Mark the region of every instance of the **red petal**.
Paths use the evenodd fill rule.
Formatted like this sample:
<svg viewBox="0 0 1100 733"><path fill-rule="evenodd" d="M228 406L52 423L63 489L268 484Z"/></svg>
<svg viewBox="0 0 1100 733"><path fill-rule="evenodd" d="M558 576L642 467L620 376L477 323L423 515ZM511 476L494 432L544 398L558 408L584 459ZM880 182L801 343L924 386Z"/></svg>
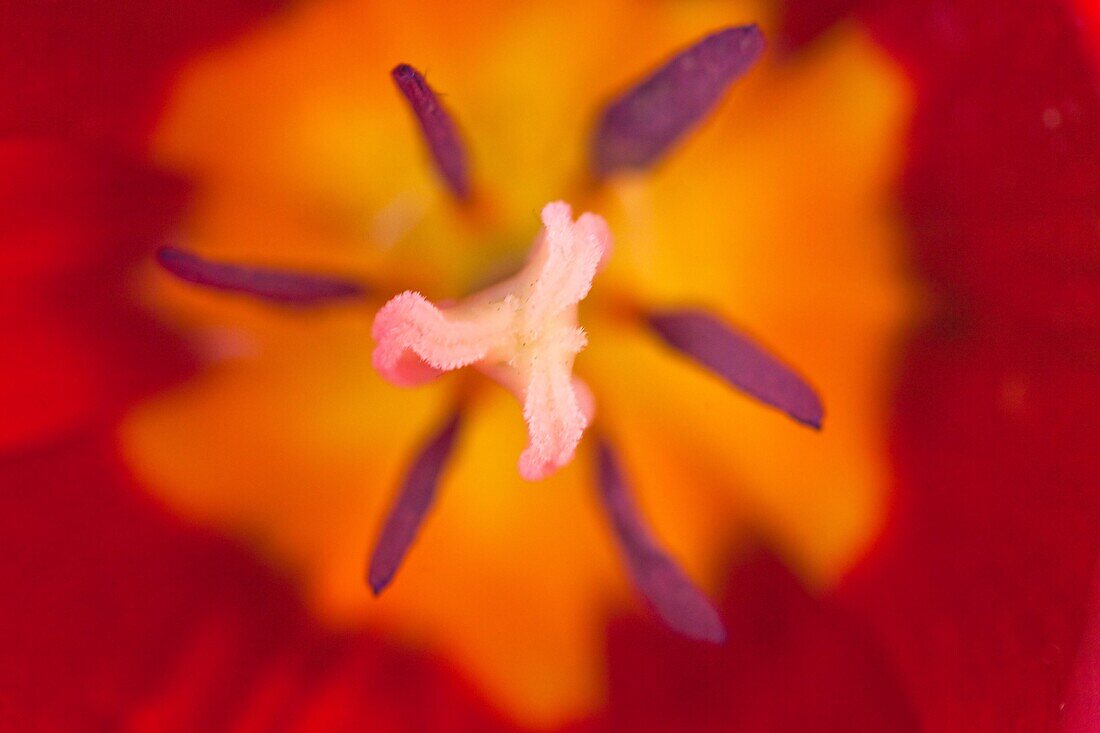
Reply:
<svg viewBox="0 0 1100 733"><path fill-rule="evenodd" d="M1063 733L1094 733L1100 729L1100 563L1096 568L1096 577L1093 585L1091 605L1082 641L1070 679L1066 695L1067 702L1064 711Z"/></svg>
<svg viewBox="0 0 1100 733"><path fill-rule="evenodd" d="M911 132L910 156L903 183L903 205L918 243L916 253L919 264L939 291L965 308L1014 327L1086 331L1100 337L1100 249L1096 248L1100 213L1100 68L1093 59L1076 12L1060 2L1021 0L999 3L995 13L981 0L908 0L877 3L865 16L888 50L909 66L917 84L918 105Z"/></svg>
<svg viewBox="0 0 1100 733"><path fill-rule="evenodd" d="M949 331L942 323L912 344L899 392L893 443L898 485L891 525L879 548L838 593L838 597L876 630L909 690L926 730L1054 730L1084 626L1095 557L1100 553L1100 493L1096 489L1100 466L1092 424L1100 408L1100 387L1095 366L1069 344L1052 341L1037 345L1026 337L970 337Z"/></svg>
<svg viewBox="0 0 1100 733"><path fill-rule="evenodd" d="M93 154L72 145L38 140L0 141L0 304L0 338L6 346L4 359L0 360L0 450L99 419L109 419L125 402L184 374L189 362L179 342L161 330L130 299L130 266L176 217L183 200L183 188L176 182L117 155Z"/></svg>
<svg viewBox="0 0 1100 733"><path fill-rule="evenodd" d="M333 633L309 616L288 580L276 576L235 544L177 520L130 485L105 436L53 445L0 464L0 581L10 602L0 604L0 689L4 690L2 727L18 730L242 731L247 730L495 731L509 729L453 674L429 656L396 649L368 633Z"/></svg>
<svg viewBox="0 0 1100 733"><path fill-rule="evenodd" d="M611 628L609 652L609 729L637 733L668 731L770 733L778 731L905 733L918 729L897 680L878 652L871 637L857 623L826 602L812 598L784 566L768 554L754 554L738 565L730 577L721 614L729 636L723 646L696 645L635 620L620 621Z"/></svg>
<svg viewBox="0 0 1100 733"><path fill-rule="evenodd" d="M277 0L195 0L184 4L167 0L79 0L59 4L32 0L7 0L0 4L0 129L40 135L58 135L77 140L94 139L122 143L135 152L141 150L176 71L188 57L225 40L283 4Z"/></svg>

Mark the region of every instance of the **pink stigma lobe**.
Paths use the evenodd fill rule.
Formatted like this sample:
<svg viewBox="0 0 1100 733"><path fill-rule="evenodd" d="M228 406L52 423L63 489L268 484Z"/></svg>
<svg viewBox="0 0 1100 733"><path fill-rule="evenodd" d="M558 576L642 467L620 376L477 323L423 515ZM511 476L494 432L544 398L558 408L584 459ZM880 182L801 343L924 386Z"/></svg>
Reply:
<svg viewBox="0 0 1100 733"><path fill-rule="evenodd" d="M569 462L593 414L593 399L586 385L571 374L575 357L588 342L577 322L577 304L588 294L594 277L603 266L611 250L611 234L603 218L587 212L574 221L569 204L554 201L542 209L542 226L525 267L514 276L445 307L436 306L420 294L409 290L390 299L375 317L372 334L376 342L372 363L382 376L397 386L417 386L445 372L472 365L505 387L520 400L528 430L528 444L519 459L519 473L527 480L542 479Z"/></svg>

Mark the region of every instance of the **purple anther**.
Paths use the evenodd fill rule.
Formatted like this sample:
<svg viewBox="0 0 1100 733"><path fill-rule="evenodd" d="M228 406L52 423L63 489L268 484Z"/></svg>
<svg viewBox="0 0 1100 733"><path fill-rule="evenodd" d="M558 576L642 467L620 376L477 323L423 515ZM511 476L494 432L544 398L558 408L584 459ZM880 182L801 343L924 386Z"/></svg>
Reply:
<svg viewBox="0 0 1100 733"><path fill-rule="evenodd" d="M320 305L332 301L362 296L366 290L356 282L341 279L253 266L210 261L187 251L172 247L161 247L156 254L156 259L161 266L177 278L212 289L248 295L286 305Z"/></svg>
<svg viewBox="0 0 1100 733"><path fill-rule="evenodd" d="M756 25L727 28L713 33L678 54L647 78L621 95L608 106L597 126L591 146L591 165L597 176L605 176L619 171L646 168L657 162L679 138L701 121L715 105L732 82L745 73L760 56L764 48L764 36Z"/></svg>
<svg viewBox="0 0 1100 733"><path fill-rule="evenodd" d="M814 388L789 367L748 338L712 315L700 310L678 310L650 313L647 318L651 327L668 344L740 390L786 413L796 420L816 429L821 429L823 417L822 403Z"/></svg>
<svg viewBox="0 0 1100 733"><path fill-rule="evenodd" d="M371 558L367 579L372 590L376 596L389 584L408 551L428 511L432 505L441 473L452 452L461 419L460 413L456 411L439 431L425 445L412 463L399 494L385 522Z"/></svg>
<svg viewBox="0 0 1100 733"><path fill-rule="evenodd" d="M397 86L408 101L417 118L437 168L456 198L463 201L469 199L470 189L466 151L453 120L441 104L437 96L420 73L409 64L400 64L392 70L391 74Z"/></svg>
<svg viewBox="0 0 1100 733"><path fill-rule="evenodd" d="M602 501L625 557L635 584L652 605L660 617L674 630L691 638L719 643L725 640L726 633L717 612L710 602L677 565L657 544L646 527L630 495L617 460L609 444L602 440L598 444L598 482Z"/></svg>

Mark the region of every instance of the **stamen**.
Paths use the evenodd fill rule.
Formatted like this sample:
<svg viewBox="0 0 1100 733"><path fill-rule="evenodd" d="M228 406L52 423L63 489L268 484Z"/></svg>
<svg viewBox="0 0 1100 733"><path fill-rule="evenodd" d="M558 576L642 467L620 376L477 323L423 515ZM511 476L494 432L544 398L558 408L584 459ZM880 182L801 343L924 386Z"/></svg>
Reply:
<svg viewBox="0 0 1100 733"><path fill-rule="evenodd" d="M437 168L454 195L461 201L468 200L470 192L468 176L466 151L457 131L457 127L421 74L409 64L400 64L392 70L391 74L397 86L409 103L417 118Z"/></svg>
<svg viewBox="0 0 1100 733"><path fill-rule="evenodd" d="M764 50L764 37L756 25L728 28L712 33L678 54L647 78L626 92L609 105L598 124L591 148L592 166L597 176L605 176L622 170L646 168L654 164L680 138L706 116L732 82L745 73Z"/></svg>
<svg viewBox="0 0 1100 733"><path fill-rule="evenodd" d="M572 375L573 360L586 344L586 336L577 323L577 303L587 295L593 278L609 256L611 235L603 218L586 212L574 224L568 203L547 203L542 212L543 227L525 267L517 275L441 309L416 292L408 291L395 296L378 312L371 332L377 343L372 359L381 375L398 386L414 386L430 380L444 372L472 365L511 391L521 401L530 440L519 461L520 474L529 480L543 478L570 461L592 415L593 403L586 387Z"/></svg>
<svg viewBox="0 0 1100 733"><path fill-rule="evenodd" d="M364 295L365 289L357 283L340 279L252 266L209 261L189 252L173 247L161 247L156 254L156 259L163 268L180 279L212 289L249 295L286 305L317 305Z"/></svg>
<svg viewBox="0 0 1100 733"><path fill-rule="evenodd" d="M639 590L650 602L661 617L671 628L688 637L718 643L725 641L726 634L716 609L676 564L656 543L647 529L625 485L625 479L610 445L601 440L598 447L598 482L602 500L627 561L630 572Z"/></svg>
<svg viewBox="0 0 1100 733"><path fill-rule="evenodd" d="M650 313L647 318L649 325L668 344L706 368L733 386L786 413L797 421L816 429L821 429L823 414L822 404L814 388L791 369L744 335L737 332L710 314L695 309Z"/></svg>
<svg viewBox="0 0 1100 733"><path fill-rule="evenodd" d="M430 439L414 460L395 503L384 524L370 562L367 581L375 595L379 595L391 581L409 549L425 517L433 502L441 473L453 450L461 418L460 413L456 411L439 432Z"/></svg>

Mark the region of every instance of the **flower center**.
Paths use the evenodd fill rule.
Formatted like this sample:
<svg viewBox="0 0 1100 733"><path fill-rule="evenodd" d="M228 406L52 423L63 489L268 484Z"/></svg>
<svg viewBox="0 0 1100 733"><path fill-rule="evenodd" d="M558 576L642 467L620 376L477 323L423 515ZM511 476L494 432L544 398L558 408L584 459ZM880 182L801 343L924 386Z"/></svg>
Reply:
<svg viewBox="0 0 1100 733"><path fill-rule="evenodd" d="M394 297L377 313L372 331L377 344L373 358L374 367L388 380L400 386L414 386L430 381L443 372L473 366L512 392L523 406L523 414L528 426L529 444L520 457L519 473L528 480L541 479L569 462L595 410L589 389L572 374L574 357L587 345L586 335L577 322L577 304L590 292L592 280L610 254L611 236L605 220L588 212L573 222L570 206L563 202L547 203L542 212L543 228L534 243L530 257L519 273L452 304L434 305L420 294L409 290Z"/></svg>

